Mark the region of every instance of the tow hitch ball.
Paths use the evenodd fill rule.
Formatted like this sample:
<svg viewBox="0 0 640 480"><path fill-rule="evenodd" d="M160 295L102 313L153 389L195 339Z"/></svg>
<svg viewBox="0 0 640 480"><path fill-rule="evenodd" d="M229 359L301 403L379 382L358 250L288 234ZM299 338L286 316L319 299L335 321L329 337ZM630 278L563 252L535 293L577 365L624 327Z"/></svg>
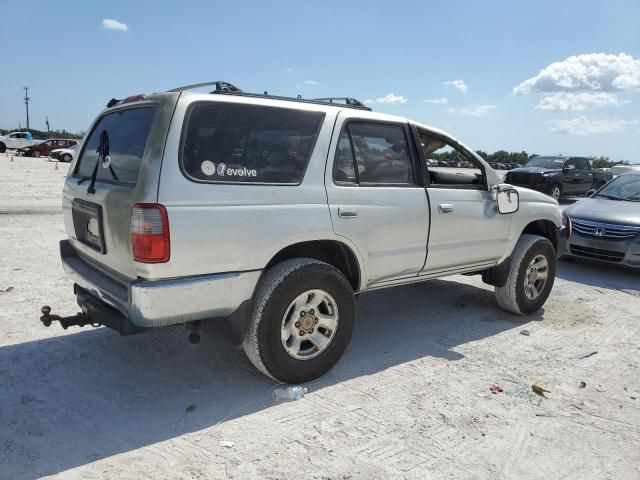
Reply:
<svg viewBox="0 0 640 480"><path fill-rule="evenodd" d="M41 315L40 320L45 327L50 327L53 321L58 321L65 331L69 326L78 326L82 327L86 325L90 325L94 327L98 327L102 324L91 321L85 312L79 312L75 315L65 317L61 317L57 315L51 315L51 307L46 305L41 308L42 317Z"/></svg>

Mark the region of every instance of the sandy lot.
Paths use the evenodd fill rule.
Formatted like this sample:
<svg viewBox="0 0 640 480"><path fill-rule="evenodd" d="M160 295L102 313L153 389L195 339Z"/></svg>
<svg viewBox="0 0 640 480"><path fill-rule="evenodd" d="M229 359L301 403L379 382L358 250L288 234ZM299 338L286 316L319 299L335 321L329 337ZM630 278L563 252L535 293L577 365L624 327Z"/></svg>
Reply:
<svg viewBox="0 0 640 480"><path fill-rule="evenodd" d="M61 315L76 312L71 283L58 261L57 242L65 236L59 209L59 196L67 165L57 170L43 159L11 158L0 153L0 479L30 479L50 476L71 479L156 477L186 479L263 478L267 479L510 478L541 479L640 478L640 274L581 263L561 263L555 288L543 311L527 317L516 317L497 308L491 288L475 277L456 277L362 295L352 345L338 366L323 378L307 385L309 394L297 403L273 404L270 394L275 383L256 373L241 351L230 345L219 325L208 325L200 345L188 345L184 327L170 327L123 339L107 329L45 329L38 321L39 306L48 303ZM540 379L551 392L543 399L532 392L530 385ZM489 386L497 382L505 392L492 395Z"/></svg>

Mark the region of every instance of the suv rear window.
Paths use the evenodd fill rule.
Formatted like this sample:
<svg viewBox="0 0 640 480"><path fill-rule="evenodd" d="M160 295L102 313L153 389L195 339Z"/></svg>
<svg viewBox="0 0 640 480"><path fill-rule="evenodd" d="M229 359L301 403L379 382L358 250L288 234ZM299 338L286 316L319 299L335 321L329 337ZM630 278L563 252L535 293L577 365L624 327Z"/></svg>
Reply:
<svg viewBox="0 0 640 480"><path fill-rule="evenodd" d="M182 138L180 160L184 173L193 180L204 182L296 184L301 182L316 141L325 113L284 108L221 102L195 103L191 108Z"/></svg>
<svg viewBox="0 0 640 480"><path fill-rule="evenodd" d="M103 163L98 153L102 137L104 149L104 138L108 139L108 154L110 158L109 166L104 169L102 164L98 166L96 178L99 181L135 185L137 180L145 147L157 107L138 107L118 111L107 114L100 119L93 129L84 146L76 168L76 176L91 177L97 162ZM106 131L106 138L102 135Z"/></svg>

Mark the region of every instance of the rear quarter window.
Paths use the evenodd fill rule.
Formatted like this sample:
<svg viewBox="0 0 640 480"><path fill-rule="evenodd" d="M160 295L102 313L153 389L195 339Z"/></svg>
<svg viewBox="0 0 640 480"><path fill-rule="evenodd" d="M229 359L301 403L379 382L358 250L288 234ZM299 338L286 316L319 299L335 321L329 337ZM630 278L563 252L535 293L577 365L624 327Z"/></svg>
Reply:
<svg viewBox="0 0 640 480"><path fill-rule="evenodd" d="M324 118L324 113L276 107L222 102L195 103L188 112L181 140L180 160L183 171L188 178L201 182L289 184L299 184L302 180Z"/></svg>
<svg viewBox="0 0 640 480"><path fill-rule="evenodd" d="M139 107L116 111L103 116L93 128L80 155L75 173L79 177L90 177L98 164L96 180L129 185L136 184L141 165L141 161L156 111L155 105L148 107ZM102 149L106 138L108 144L107 149L110 160L109 165L105 168L98 153L103 141ZM106 137L102 135L106 131Z"/></svg>

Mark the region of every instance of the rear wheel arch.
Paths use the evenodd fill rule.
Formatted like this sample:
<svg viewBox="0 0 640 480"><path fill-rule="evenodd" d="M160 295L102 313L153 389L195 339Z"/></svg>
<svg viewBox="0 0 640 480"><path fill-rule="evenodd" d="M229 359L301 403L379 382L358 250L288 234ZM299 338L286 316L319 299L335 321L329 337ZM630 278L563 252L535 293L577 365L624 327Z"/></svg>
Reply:
<svg viewBox="0 0 640 480"><path fill-rule="evenodd" d="M347 245L342 242L335 240L314 240L295 243L283 248L272 257L265 267L265 271L282 262L294 258L312 258L330 264L339 270L348 280L354 291L358 291L361 285L362 274L359 261L354 251Z"/></svg>

